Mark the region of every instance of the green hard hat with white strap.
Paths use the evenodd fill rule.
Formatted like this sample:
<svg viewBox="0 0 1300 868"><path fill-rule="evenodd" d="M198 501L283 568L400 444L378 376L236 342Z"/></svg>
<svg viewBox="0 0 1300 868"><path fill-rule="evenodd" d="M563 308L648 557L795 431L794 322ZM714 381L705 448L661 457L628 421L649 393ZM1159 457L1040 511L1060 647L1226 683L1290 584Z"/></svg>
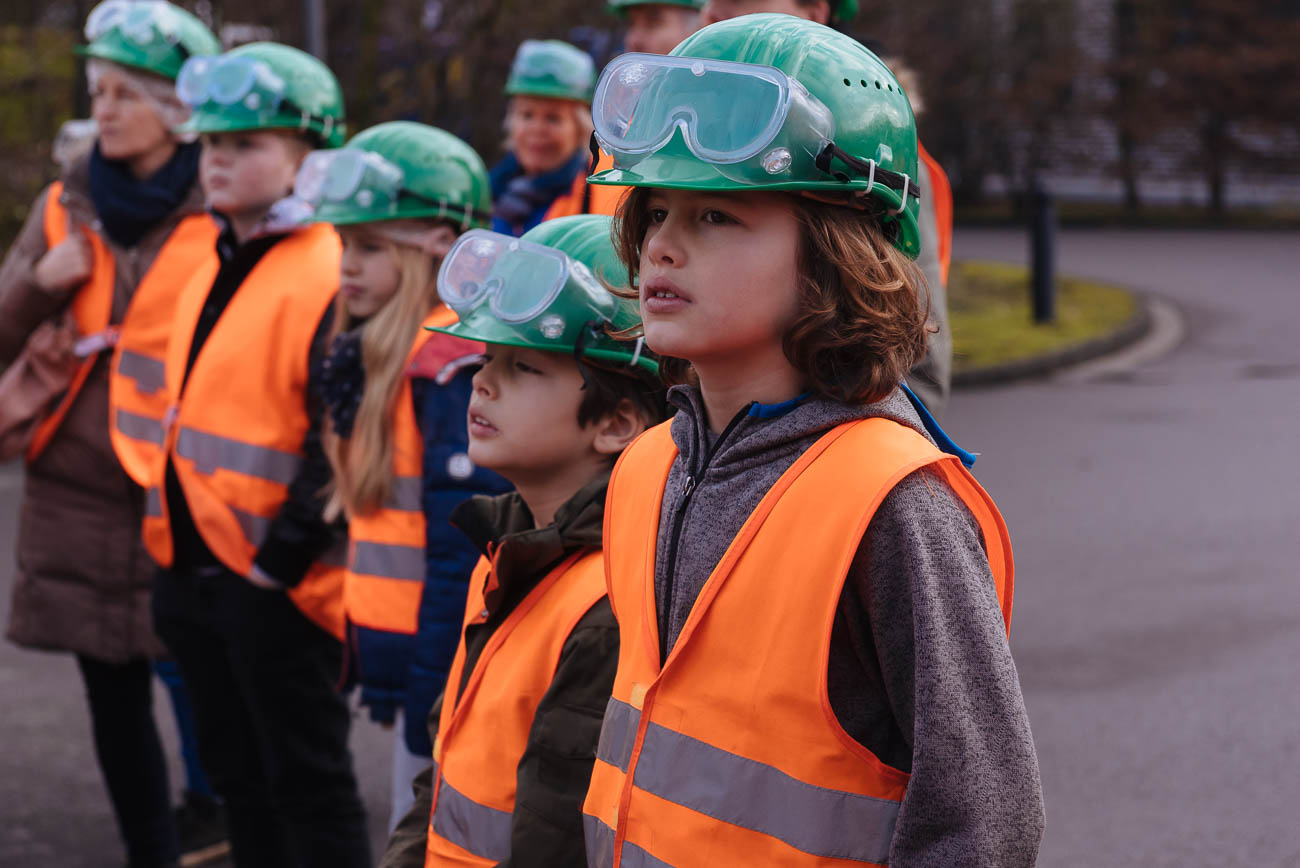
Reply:
<svg viewBox="0 0 1300 868"><path fill-rule="evenodd" d="M530 96L577 101L590 104L596 77L594 62L588 53L568 43L558 40L525 40L516 52L504 92L511 96Z"/></svg>
<svg viewBox="0 0 1300 868"><path fill-rule="evenodd" d="M315 151L306 158L295 182L295 196L312 207L313 221L347 225L391 220L443 218L466 229L486 227L490 222L491 197L488 173L480 157L468 144L442 129L407 121L395 121L374 126L356 135L345 147Z"/></svg>
<svg viewBox="0 0 1300 868"><path fill-rule="evenodd" d="M333 73L317 58L291 46L267 42L246 44L216 57L195 58L186 62L177 80L177 94L192 110L191 118L178 132L209 133L280 129L310 132L326 147L338 147L347 138L342 91Z"/></svg>
<svg viewBox="0 0 1300 868"><path fill-rule="evenodd" d="M918 154L915 120L906 94L886 65L857 41L826 26L783 14L746 15L708 26L685 40L666 57L628 53L610 62L599 79L593 107L596 136L603 150L612 156L614 167L590 177L592 184L726 191L752 189L792 191L876 212L893 235L895 246L914 259L920 253Z"/></svg>
<svg viewBox="0 0 1300 868"><path fill-rule="evenodd" d="M628 9L632 7L652 5L682 7L697 11L701 10L705 4L705 0L610 0L606 7L608 12L623 17Z"/></svg>
<svg viewBox="0 0 1300 868"><path fill-rule="evenodd" d="M608 334L632 328L641 323L636 301L613 295L605 285L619 286L626 282L626 270L619 259L611 237L611 218L603 215L580 215L545 221L518 239L486 230L471 230L460 237L444 259L438 274L439 298L458 314L458 323L434 330L481 342L571 354L603 363L633 367L650 374L658 373L658 364L641 340L619 341Z"/></svg>
<svg viewBox="0 0 1300 868"><path fill-rule="evenodd" d="M88 45L74 47L74 52L82 56L102 59L171 79L177 78L183 65L189 58L220 54L221 47L217 38L202 21L187 11L163 0L103 0L88 15L84 30Z"/></svg>

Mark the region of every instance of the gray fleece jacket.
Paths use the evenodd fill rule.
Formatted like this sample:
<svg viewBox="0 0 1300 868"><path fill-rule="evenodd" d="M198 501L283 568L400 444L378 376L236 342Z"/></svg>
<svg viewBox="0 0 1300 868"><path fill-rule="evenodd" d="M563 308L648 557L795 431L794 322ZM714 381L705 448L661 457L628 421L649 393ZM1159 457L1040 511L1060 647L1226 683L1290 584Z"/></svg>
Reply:
<svg viewBox="0 0 1300 868"><path fill-rule="evenodd" d="M1045 821L1038 767L1025 709L978 523L944 480L924 469L907 477L885 497L866 531L844 587L832 631L828 669L829 702L845 731L883 761L912 775L898 818L890 853L890 866L1034 866ZM775 481L826 431L848 420L884 416L925 433L917 414L899 389L879 403L855 407L813 397L779 406L749 405L718 436L711 434L699 390L684 386L671 389L668 399L679 408L670 430L680 453L667 479L657 540L655 590L665 654L675 642L703 585L745 520ZM688 475L695 485L680 517ZM672 537L675 519L682 523L674 550Z"/></svg>

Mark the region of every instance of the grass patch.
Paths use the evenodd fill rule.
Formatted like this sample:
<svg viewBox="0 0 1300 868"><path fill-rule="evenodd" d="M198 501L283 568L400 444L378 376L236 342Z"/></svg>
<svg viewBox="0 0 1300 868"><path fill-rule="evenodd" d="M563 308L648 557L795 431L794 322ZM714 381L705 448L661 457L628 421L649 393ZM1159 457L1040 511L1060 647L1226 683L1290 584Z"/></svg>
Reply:
<svg viewBox="0 0 1300 868"><path fill-rule="evenodd" d="M950 327L953 338L955 371L964 371L998 365L1054 352L1107 335L1128 322L1136 313L1137 300L1130 292L1121 288L1072 277L1058 276L1057 322L1039 326L1032 322L1028 269L1023 266L985 262L953 262L948 289Z"/></svg>

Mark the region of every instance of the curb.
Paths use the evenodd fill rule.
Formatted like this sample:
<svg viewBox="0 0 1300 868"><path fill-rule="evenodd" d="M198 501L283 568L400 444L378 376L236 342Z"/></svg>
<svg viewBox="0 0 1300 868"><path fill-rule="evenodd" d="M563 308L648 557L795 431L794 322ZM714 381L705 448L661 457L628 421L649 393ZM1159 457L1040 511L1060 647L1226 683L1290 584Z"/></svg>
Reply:
<svg viewBox="0 0 1300 868"><path fill-rule="evenodd" d="M1137 310L1129 320L1109 334L1046 354L1003 364L957 372L952 375L952 387L959 388L993 386L1022 380L1046 378L1062 370L1125 350L1148 336L1153 328L1152 298L1144 292L1129 290L1136 300Z"/></svg>

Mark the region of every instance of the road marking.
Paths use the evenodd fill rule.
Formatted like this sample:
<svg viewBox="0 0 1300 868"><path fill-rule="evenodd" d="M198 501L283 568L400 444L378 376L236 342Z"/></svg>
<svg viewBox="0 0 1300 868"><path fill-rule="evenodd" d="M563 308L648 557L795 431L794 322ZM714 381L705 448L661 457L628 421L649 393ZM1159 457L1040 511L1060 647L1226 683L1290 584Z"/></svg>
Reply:
<svg viewBox="0 0 1300 868"><path fill-rule="evenodd" d="M1176 305L1159 298L1147 296L1148 311L1152 320L1150 333L1132 345L1109 355L1060 370L1054 379L1072 383L1090 382L1129 372L1155 361L1173 351L1184 339L1186 332L1184 320Z"/></svg>

